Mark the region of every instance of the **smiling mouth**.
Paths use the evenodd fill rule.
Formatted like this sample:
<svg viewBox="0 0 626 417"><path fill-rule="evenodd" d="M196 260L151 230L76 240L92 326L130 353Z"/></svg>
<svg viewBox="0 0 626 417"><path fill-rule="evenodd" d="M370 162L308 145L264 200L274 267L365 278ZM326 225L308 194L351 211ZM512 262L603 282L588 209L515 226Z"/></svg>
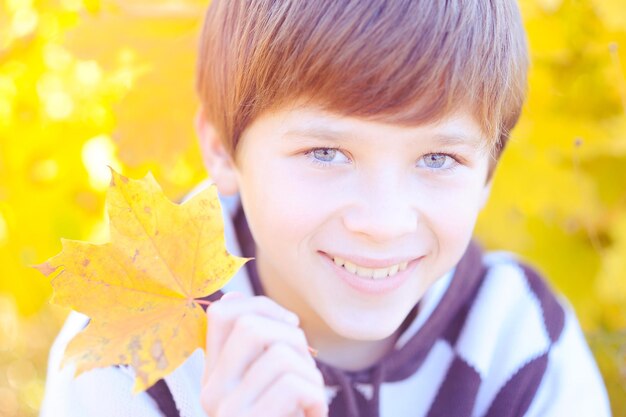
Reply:
<svg viewBox="0 0 626 417"><path fill-rule="evenodd" d="M379 280L396 275L397 273L406 269L408 265L407 261L396 264L383 268L369 268L358 265L334 255L332 258L336 265L343 268L350 273L363 278L369 278L375 280Z"/></svg>

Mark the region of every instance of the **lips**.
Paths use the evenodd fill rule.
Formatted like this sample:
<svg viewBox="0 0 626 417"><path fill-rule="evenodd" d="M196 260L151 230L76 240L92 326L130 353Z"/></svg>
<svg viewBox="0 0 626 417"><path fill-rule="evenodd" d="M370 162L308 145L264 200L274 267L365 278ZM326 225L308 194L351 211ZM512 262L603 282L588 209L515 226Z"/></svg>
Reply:
<svg viewBox="0 0 626 417"><path fill-rule="evenodd" d="M375 280L379 280L396 275L398 272L406 269L408 265L408 261L392 264L390 266L379 268L374 268L366 267L337 256L331 256L336 265L341 267L353 274L363 278L369 278Z"/></svg>
<svg viewBox="0 0 626 417"><path fill-rule="evenodd" d="M366 296L382 296L398 290L411 277L415 277L415 270L423 257L399 257L380 259L358 256L334 255L328 253L320 252L326 264L331 268L335 275L353 289Z"/></svg>

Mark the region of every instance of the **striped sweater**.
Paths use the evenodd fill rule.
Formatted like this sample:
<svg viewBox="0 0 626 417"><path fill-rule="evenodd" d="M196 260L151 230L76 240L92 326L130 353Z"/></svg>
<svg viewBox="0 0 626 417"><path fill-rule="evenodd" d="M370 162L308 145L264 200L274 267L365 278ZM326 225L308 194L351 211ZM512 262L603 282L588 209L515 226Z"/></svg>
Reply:
<svg viewBox="0 0 626 417"><path fill-rule="evenodd" d="M571 307L553 293L537 272L506 252L486 253L473 241L456 267L435 283L405 320L405 328L391 352L370 368L359 372L347 372L316 360L324 378L331 417L498 416L611 416L604 385ZM198 350L179 368L147 392L134 396L130 393L134 377L130 369L119 367L92 370L74 379L72 366L58 370L60 359L69 339L84 327L87 317L72 312L51 351L45 395L40 417L81 417L85 416L154 417L158 416L205 417L199 402L203 355ZM227 246L232 253L252 257L254 245L238 202L233 198L223 201L227 217L234 217L234 222L226 225ZM229 282L224 290L260 295L264 292L252 261Z"/></svg>

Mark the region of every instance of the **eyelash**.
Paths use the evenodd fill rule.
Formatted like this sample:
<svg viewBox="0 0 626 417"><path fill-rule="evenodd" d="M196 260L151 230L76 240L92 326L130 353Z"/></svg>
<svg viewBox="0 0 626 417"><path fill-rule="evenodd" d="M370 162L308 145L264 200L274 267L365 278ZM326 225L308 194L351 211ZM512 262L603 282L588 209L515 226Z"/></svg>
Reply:
<svg viewBox="0 0 626 417"><path fill-rule="evenodd" d="M324 150L335 151L347 154L341 147L319 147L317 148L312 148L306 151L304 154L310 161L312 163L321 167L327 168L334 164L331 162L321 161L313 156L314 152L320 150ZM454 153L438 152L427 152L422 158L429 155L442 155L450 158L455 162L452 166L448 168L434 168L426 167L429 171L434 172L444 172L446 171L451 172L460 165L463 165L462 159L460 156Z"/></svg>

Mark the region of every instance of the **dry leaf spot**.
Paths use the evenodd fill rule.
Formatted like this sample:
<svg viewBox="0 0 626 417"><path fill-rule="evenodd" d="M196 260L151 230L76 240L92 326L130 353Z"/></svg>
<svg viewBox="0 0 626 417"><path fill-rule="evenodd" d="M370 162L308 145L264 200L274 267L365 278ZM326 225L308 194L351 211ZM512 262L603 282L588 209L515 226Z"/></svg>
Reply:
<svg viewBox="0 0 626 417"><path fill-rule="evenodd" d="M162 370L167 368L168 364L162 344L160 340L156 340L153 344L151 348L151 354L156 363L157 368Z"/></svg>
<svg viewBox="0 0 626 417"><path fill-rule="evenodd" d="M140 372L144 374L144 384L147 380L147 375L146 373L141 371L142 367L149 363L146 361L141 359L138 351L134 351L132 355L131 364L139 376Z"/></svg>
<svg viewBox="0 0 626 417"><path fill-rule="evenodd" d="M138 336L134 336L131 340L128 345L129 350L133 351L133 352L141 349L141 342Z"/></svg>

